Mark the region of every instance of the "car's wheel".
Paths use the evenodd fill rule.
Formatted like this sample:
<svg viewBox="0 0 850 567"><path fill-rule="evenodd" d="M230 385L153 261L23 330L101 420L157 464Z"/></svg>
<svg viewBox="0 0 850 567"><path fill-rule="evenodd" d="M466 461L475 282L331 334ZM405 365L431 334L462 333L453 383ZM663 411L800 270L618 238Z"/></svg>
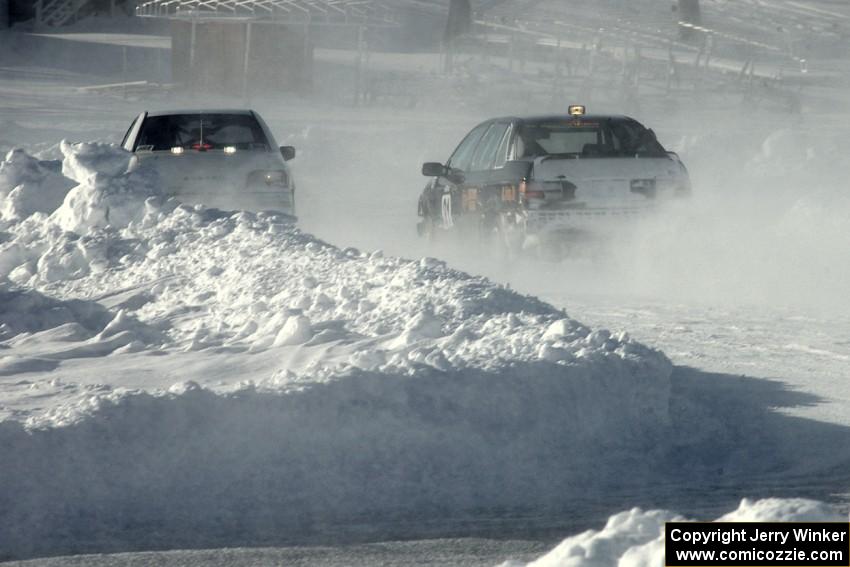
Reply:
<svg viewBox="0 0 850 567"><path fill-rule="evenodd" d="M500 212L481 216L478 233L479 248L489 257L500 260L512 261L520 256L525 235L524 227L517 222L513 213Z"/></svg>

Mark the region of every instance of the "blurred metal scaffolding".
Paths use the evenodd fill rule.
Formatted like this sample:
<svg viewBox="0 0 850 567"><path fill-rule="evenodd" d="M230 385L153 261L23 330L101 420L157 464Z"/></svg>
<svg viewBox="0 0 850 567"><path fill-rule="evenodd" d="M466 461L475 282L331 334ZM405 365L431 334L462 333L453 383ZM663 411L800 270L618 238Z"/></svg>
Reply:
<svg viewBox="0 0 850 567"><path fill-rule="evenodd" d="M136 9L136 15L142 17L189 19L237 18L251 20L271 20L292 23L376 25L393 25L397 23L395 16L397 10L395 2L380 0L147 0L139 3Z"/></svg>

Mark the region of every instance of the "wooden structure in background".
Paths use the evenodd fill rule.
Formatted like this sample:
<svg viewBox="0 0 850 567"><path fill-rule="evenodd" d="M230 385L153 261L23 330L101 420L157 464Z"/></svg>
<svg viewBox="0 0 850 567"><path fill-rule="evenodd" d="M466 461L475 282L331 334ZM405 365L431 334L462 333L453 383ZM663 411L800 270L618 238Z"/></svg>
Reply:
<svg viewBox="0 0 850 567"><path fill-rule="evenodd" d="M308 32L303 26L289 25L273 22L245 20L174 19L171 23L172 41L172 76L174 81L189 86L193 91L240 96L259 91L268 92L278 91L307 92L311 86L312 50Z"/></svg>
<svg viewBox="0 0 850 567"><path fill-rule="evenodd" d="M373 0L150 0L139 3L135 14L140 17L171 19L172 43L172 78L187 85L194 91L247 96L253 92L308 92L312 84L313 54L312 32L317 26L334 27L351 27L361 38L365 28L397 26L392 2Z"/></svg>

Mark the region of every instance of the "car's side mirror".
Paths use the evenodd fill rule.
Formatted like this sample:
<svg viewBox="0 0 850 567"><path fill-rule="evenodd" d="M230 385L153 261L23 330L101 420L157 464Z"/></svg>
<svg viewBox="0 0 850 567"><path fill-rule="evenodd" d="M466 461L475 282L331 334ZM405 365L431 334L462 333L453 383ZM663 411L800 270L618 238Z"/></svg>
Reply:
<svg viewBox="0 0 850 567"><path fill-rule="evenodd" d="M449 169L444 165L440 163L434 162L428 162L423 164L422 169L422 174L427 177L444 177L448 175Z"/></svg>
<svg viewBox="0 0 850 567"><path fill-rule="evenodd" d="M453 168L436 162L429 162L422 165L422 174L427 177L442 177L455 184L459 184L465 182L465 176L462 170Z"/></svg>
<svg viewBox="0 0 850 567"><path fill-rule="evenodd" d="M296 149L292 146L281 146L280 151L282 156L285 161L289 161L295 158L296 154Z"/></svg>

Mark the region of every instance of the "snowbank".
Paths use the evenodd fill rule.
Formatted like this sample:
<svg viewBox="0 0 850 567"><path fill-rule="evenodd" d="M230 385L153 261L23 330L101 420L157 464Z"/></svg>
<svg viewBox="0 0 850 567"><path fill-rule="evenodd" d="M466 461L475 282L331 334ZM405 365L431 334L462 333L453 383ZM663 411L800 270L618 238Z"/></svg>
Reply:
<svg viewBox="0 0 850 567"><path fill-rule="evenodd" d="M63 551L234 543L313 533L325 524L363 518L453 517L479 510L561 506L573 496L619 483L612 473L600 474L593 450L605 452L607 462L629 462L635 447L655 444L667 427L671 367L667 358L620 333L589 329L545 303L451 269L437 259L408 260L330 246L292 226L287 216L219 211L161 201L153 178L133 169L129 155L113 146L62 144L64 174L79 182L55 211L11 222L0 248L0 279L10 307L0 311L4 371L15 376L0 399L0 454L16 456L0 463L0 541L7 556Z"/></svg>
<svg viewBox="0 0 850 567"><path fill-rule="evenodd" d="M57 169L58 162L39 160L29 155L20 148L9 151L0 165L0 220L10 221L23 219L37 212L51 213L62 203L68 191L73 185L73 181L66 178Z"/></svg>
<svg viewBox="0 0 850 567"><path fill-rule="evenodd" d="M152 170L137 167L132 153L110 145L93 143L70 144L64 141L60 146L63 154L63 174L80 183L69 192L61 206L53 214L54 221L65 230L81 233L92 228L110 226L114 228L124 228L131 222L141 220L145 212L145 204L148 199L155 200L159 195L157 179Z"/></svg>
<svg viewBox="0 0 850 567"><path fill-rule="evenodd" d="M338 355L331 366L320 360L309 372L314 380L333 376L346 369L412 374L422 367L446 371L470 368L496 370L515 363L544 361L572 369L590 368L604 360L621 365L625 373L663 375L670 373L667 359L621 334L591 330L537 299L521 296L488 281L453 271L436 259L413 261L330 246L290 226L288 217L271 214L232 213L162 202L150 174L133 170L131 154L103 144L62 144L64 173L80 182L48 218L36 215L8 227L10 238L0 246L0 275L20 285L47 287L60 296L83 297L134 288L148 297L138 314L141 319L167 319L195 304L198 312L168 327L172 347L190 351L214 348L256 353L282 347L326 345Z"/></svg>
<svg viewBox="0 0 850 567"><path fill-rule="evenodd" d="M105 269L110 260L106 256L109 252L119 253L108 245L116 230L139 221L162 201L154 172L135 166L131 153L111 145L93 143L71 144L63 141L60 146L64 156L59 174L56 162L41 162L19 150L11 151L0 168L0 205L11 238L0 240L0 281L5 278L22 285L38 282L42 283L82 277L91 272ZM94 235L88 234L95 229L109 229Z"/></svg>
<svg viewBox="0 0 850 567"><path fill-rule="evenodd" d="M548 554L528 564L512 562L505 563L502 567L606 567L610 566L631 567L656 567L664 564L664 523L668 521L682 521L686 519L671 512L658 510L645 511L636 508L612 516L602 530L591 530L566 539ZM744 499L737 509L717 519L718 522L840 522L848 519L834 507L818 501L800 499L766 499L755 501Z"/></svg>
<svg viewBox="0 0 850 567"><path fill-rule="evenodd" d="M0 338L11 338L23 333L35 333L65 325L72 324L91 332L101 329L111 320L108 310L96 303L77 300L64 301L51 298L33 290L17 289L7 284L0 283Z"/></svg>
<svg viewBox="0 0 850 567"><path fill-rule="evenodd" d="M0 338L7 350L0 351L0 376L9 376L36 371L53 370L64 360L105 356L117 352L133 352L161 344L164 338L160 332L140 322L122 310L112 312L96 302L72 299L63 301L48 297L34 290L16 288L0 282ZM54 348L46 352L43 347L52 344Z"/></svg>

